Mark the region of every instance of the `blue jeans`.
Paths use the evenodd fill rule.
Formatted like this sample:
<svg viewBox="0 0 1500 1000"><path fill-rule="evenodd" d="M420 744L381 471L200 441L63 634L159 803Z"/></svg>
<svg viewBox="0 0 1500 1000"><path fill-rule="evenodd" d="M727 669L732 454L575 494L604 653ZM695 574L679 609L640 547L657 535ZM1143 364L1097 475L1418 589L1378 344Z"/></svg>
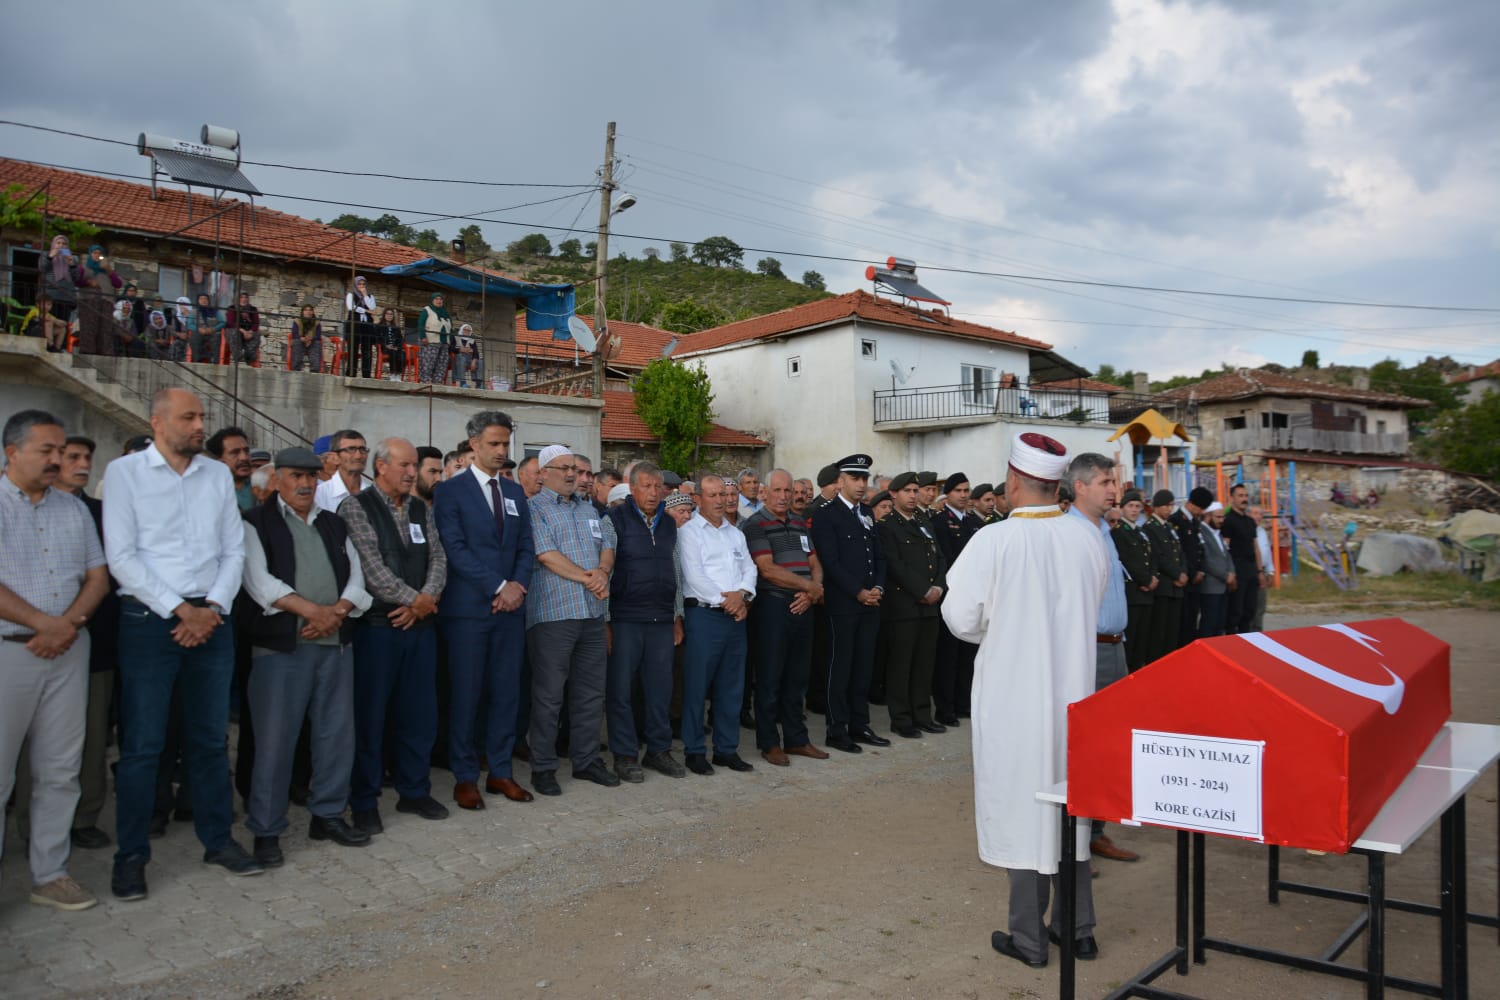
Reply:
<svg viewBox="0 0 1500 1000"><path fill-rule="evenodd" d="M441 617L439 623L448 647L448 666L451 690L449 725L449 766L457 783L474 782L478 780L480 751L486 758L491 778L512 778L512 757L517 734L521 663L526 632L521 614L497 613L484 618Z"/></svg>
<svg viewBox="0 0 1500 1000"><path fill-rule="evenodd" d="M746 622L737 622L724 612L700 607L690 607L685 610L684 670L681 730L685 754L705 754L705 705L708 695L712 693L714 752L722 755L737 752L740 731L739 718L743 696L747 635Z"/></svg>
<svg viewBox="0 0 1500 1000"><path fill-rule="evenodd" d="M165 740L174 684L179 686L182 700L184 756L190 773L195 831L205 850L216 851L229 842L233 811L226 743L229 695L234 663L232 627L227 621L216 629L204 645L187 650L170 637L177 620L160 618L139 602L123 597L119 633L120 716L123 739L116 777L118 860L151 858L148 832L155 801L158 764Z"/></svg>
<svg viewBox="0 0 1500 1000"><path fill-rule="evenodd" d="M437 630L433 627L404 630L389 627L356 625L354 632L354 721L356 744L349 803L354 810L376 809L381 793L383 770L383 743L388 728L394 740L394 786L399 798L416 799L430 795L430 760L437 729L435 674L437 658Z"/></svg>
<svg viewBox="0 0 1500 1000"><path fill-rule="evenodd" d="M672 739L669 712L673 683L672 672L674 644L672 623L632 622L616 621L611 623L612 648L608 661L607 688L607 717L610 750L617 757L637 758L639 742L633 709L633 685L636 677L640 676L645 718L645 741L648 753L655 754L670 751Z"/></svg>

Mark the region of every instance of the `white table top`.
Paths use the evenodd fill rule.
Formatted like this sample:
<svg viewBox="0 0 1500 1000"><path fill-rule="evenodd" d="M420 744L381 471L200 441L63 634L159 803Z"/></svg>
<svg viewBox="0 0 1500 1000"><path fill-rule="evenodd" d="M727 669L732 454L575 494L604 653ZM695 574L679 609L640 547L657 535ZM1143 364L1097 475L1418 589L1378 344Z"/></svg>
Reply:
<svg viewBox="0 0 1500 1000"><path fill-rule="evenodd" d="M1433 823L1477 781L1482 773L1500 757L1500 726L1450 722L1442 727L1415 766L1354 844L1354 848L1397 854L1409 849ZM1036 793L1037 801L1066 806L1067 784L1065 780Z"/></svg>

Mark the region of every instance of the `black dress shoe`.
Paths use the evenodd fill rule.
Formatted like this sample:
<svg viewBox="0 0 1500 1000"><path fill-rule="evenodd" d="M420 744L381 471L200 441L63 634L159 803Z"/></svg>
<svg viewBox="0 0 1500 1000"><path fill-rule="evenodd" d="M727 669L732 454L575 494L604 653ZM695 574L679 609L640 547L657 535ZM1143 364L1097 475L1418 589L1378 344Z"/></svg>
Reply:
<svg viewBox="0 0 1500 1000"><path fill-rule="evenodd" d="M165 835L169 819L169 813L165 811L157 811L152 814L149 823L148 836L152 839L158 839Z"/></svg>
<svg viewBox="0 0 1500 1000"><path fill-rule="evenodd" d="M79 828L73 828L70 832L70 839L72 846L84 849L97 849L109 846L112 841L107 833L95 826Z"/></svg>
<svg viewBox="0 0 1500 1000"><path fill-rule="evenodd" d="M922 730L917 726L914 725L897 727L893 731L898 735L907 739L918 739L922 737Z"/></svg>
<svg viewBox="0 0 1500 1000"><path fill-rule="evenodd" d="M753 765L745 761L736 753L723 754L715 753L711 759L714 765L727 767L733 771L740 772L749 772L754 770Z"/></svg>
<svg viewBox="0 0 1500 1000"><path fill-rule="evenodd" d="M1075 939L1074 950L1074 957L1079 960L1090 961L1098 957L1099 951L1096 939L1091 935ZM1052 944L1061 947L1061 940L1059 935L1053 930L1049 928L1048 935Z"/></svg>
<svg viewBox="0 0 1500 1000"><path fill-rule="evenodd" d="M370 835L350 825L340 816L330 817L312 816L309 826L309 838L314 841L331 840L340 846L353 847L364 847L370 843Z"/></svg>
<svg viewBox="0 0 1500 1000"><path fill-rule="evenodd" d="M862 747L848 736L842 735L830 735L825 741L825 746L848 753L857 754L862 753Z"/></svg>
<svg viewBox="0 0 1500 1000"><path fill-rule="evenodd" d="M231 874L238 876L250 876L262 874L265 870L263 865L248 853L234 840L230 839L219 849L205 851L203 859L205 863L222 867Z"/></svg>
<svg viewBox="0 0 1500 1000"><path fill-rule="evenodd" d="M947 727L935 722L923 723L919 722L915 725L920 731L930 734L942 734L948 731Z"/></svg>
<svg viewBox="0 0 1500 1000"><path fill-rule="evenodd" d="M384 833L382 820L378 808L363 810L353 810L351 814L352 826L371 836Z"/></svg>
<svg viewBox="0 0 1500 1000"><path fill-rule="evenodd" d="M881 736L876 733L870 727L866 727L861 730L852 734L852 737L856 742L877 747L886 747L891 745L891 741L887 738Z"/></svg>
<svg viewBox="0 0 1500 1000"><path fill-rule="evenodd" d="M589 781L604 787L618 787L621 783L620 778L611 772L600 759L596 758L583 769L576 769L572 772L574 779Z"/></svg>
<svg viewBox="0 0 1500 1000"><path fill-rule="evenodd" d="M935 717L935 722L951 728L960 726L957 716L952 713L938 713Z"/></svg>
<svg viewBox="0 0 1500 1000"><path fill-rule="evenodd" d="M1020 951L1008 933L996 931L992 933L992 948L999 953L1017 960L1032 968L1045 968L1049 961L1045 955L1039 960L1030 958Z"/></svg>
<svg viewBox="0 0 1500 1000"><path fill-rule="evenodd" d="M561 789L556 777L556 770L532 771L532 786L538 794L553 796L561 795Z"/></svg>
<svg viewBox="0 0 1500 1000"><path fill-rule="evenodd" d="M448 809L429 795L418 798L399 798L395 808L399 812L419 815L423 819L435 821L446 819L449 814Z"/></svg>
<svg viewBox="0 0 1500 1000"><path fill-rule="evenodd" d="M146 859L142 857L114 861L111 883L112 895L123 901L135 901L147 898L147 886L145 876Z"/></svg>
<svg viewBox="0 0 1500 1000"><path fill-rule="evenodd" d="M279 843L279 836L255 836L253 844L253 858L265 868L281 867L284 863L284 856Z"/></svg>
<svg viewBox="0 0 1500 1000"><path fill-rule="evenodd" d="M708 761L705 754L686 754L685 759L686 767L695 774L706 776L714 774L714 768Z"/></svg>

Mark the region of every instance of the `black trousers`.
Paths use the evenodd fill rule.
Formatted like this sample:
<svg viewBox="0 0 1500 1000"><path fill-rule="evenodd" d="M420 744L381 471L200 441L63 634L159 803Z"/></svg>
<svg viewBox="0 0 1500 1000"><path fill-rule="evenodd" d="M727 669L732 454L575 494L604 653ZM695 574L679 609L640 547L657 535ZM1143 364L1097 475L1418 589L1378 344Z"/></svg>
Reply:
<svg viewBox="0 0 1500 1000"><path fill-rule="evenodd" d="M1178 648L1192 642L1200 636L1201 598L1199 585L1190 584L1183 590L1182 612L1177 641Z"/></svg>
<svg viewBox="0 0 1500 1000"><path fill-rule="evenodd" d="M970 699L977 646L954 637L944 625L940 625L932 683L932 695L939 718L967 717L970 713Z"/></svg>
<svg viewBox="0 0 1500 1000"><path fill-rule="evenodd" d="M940 619L934 616L887 622L884 629L887 641L886 656L886 694L892 729L898 730L932 722L932 702L931 693Z"/></svg>
<svg viewBox="0 0 1500 1000"><path fill-rule="evenodd" d="M1128 620L1125 641L1127 665L1129 671L1134 672L1150 662L1151 637L1151 625L1153 602L1127 605Z"/></svg>
<svg viewBox="0 0 1500 1000"><path fill-rule="evenodd" d="M806 702L808 711L817 714L826 714L826 697L831 645L831 630L829 616L824 606L820 605L813 608L813 647Z"/></svg>
<svg viewBox="0 0 1500 1000"><path fill-rule="evenodd" d="M796 747L810 743L803 708L812 661L813 614L811 609L794 615L789 610L792 597L764 589L752 606L750 634L755 638L753 649L758 660L754 673L757 748L766 750L781 746Z"/></svg>
<svg viewBox="0 0 1500 1000"><path fill-rule="evenodd" d="M1227 634L1235 634L1254 631L1253 622L1255 617L1260 586L1259 576L1253 565L1247 567L1236 565L1237 589L1230 593L1226 627Z"/></svg>
<svg viewBox="0 0 1500 1000"><path fill-rule="evenodd" d="M360 376L364 378L370 378L376 356L377 336L374 324L359 322L351 322L351 343L348 349L347 358L348 374L352 376L354 368L355 357L357 353Z"/></svg>
<svg viewBox="0 0 1500 1000"><path fill-rule="evenodd" d="M1178 648L1178 642L1183 600L1178 596L1163 596L1159 594L1152 606L1151 617L1150 638L1148 650L1148 664ZM1169 585L1165 585L1158 590L1171 589Z"/></svg>
<svg viewBox="0 0 1500 1000"><path fill-rule="evenodd" d="M869 726L868 691L880 626L879 608L868 608L858 612L829 615L831 639L827 686L827 735L829 739L859 731Z"/></svg>

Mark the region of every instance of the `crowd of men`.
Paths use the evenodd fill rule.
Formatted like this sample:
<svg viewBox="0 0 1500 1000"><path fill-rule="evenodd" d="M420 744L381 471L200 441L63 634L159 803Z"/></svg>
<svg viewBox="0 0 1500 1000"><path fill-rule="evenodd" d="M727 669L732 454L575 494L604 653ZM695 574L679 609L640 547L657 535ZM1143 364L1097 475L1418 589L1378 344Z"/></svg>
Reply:
<svg viewBox="0 0 1500 1000"><path fill-rule="evenodd" d="M951 576L968 546L1024 499L1065 497L1100 533L1122 587L1096 610L1100 686L1198 636L1255 627L1259 573L1271 564L1239 487L1226 514L1201 488L1176 512L1170 493L1157 492L1149 518L1135 489L1117 497L1113 463L1097 454L1074 458L1069 483L1032 479L1015 461L1000 487L922 470L872 478L870 456L851 454L806 480L781 469L685 481L645 460L615 471L555 444L517 462L510 455L513 421L499 410L475 413L459 446L447 454L394 437L372 442L351 428L269 455L233 426L207 435L201 401L188 390L166 389L151 401L152 436L133 439L104 472L99 500L86 493L96 446L41 410L19 412L4 425L5 472L0 507L0 802L15 792L17 831L30 848L33 902L71 910L91 907L97 898L66 874L70 849L106 847L107 745L116 742L113 895L142 900L153 842L173 819L192 822L207 863L244 876L279 866L292 803L308 809L310 839L359 848L383 832L383 788L393 788L395 811L438 822L450 815L430 784L434 764L452 772L452 804L469 811L563 794L562 757L574 781L605 786L755 768L740 752L742 727L771 767L892 744L872 723L871 705L886 705L893 735L908 741L945 733L969 717L982 636L948 607ZM235 791L242 797L249 850L232 836ZM1094 853L1132 860L1096 829ZM225 742L232 715L239 725L232 773ZM826 718L820 746L808 728L808 712ZM528 763L529 789L517 781L514 760Z"/></svg>

